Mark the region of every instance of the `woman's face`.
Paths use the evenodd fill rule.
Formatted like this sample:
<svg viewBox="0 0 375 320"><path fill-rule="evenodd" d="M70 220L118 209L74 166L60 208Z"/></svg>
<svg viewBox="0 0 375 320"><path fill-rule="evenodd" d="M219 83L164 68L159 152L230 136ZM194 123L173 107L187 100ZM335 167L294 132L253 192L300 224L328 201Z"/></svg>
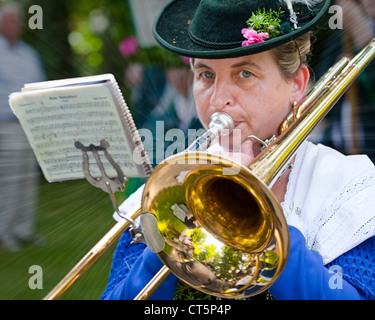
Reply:
<svg viewBox="0 0 375 320"><path fill-rule="evenodd" d="M296 80L287 80L281 75L278 66L269 52L243 57L216 60L208 59L197 59L193 60L194 83L194 93L198 115L203 125L207 128L211 115L218 111L228 113L234 120L236 129L240 129L242 142L250 135L254 135L263 140L277 134L277 129L284 118L291 110L291 105L295 100L299 101L302 97L296 93Z"/></svg>

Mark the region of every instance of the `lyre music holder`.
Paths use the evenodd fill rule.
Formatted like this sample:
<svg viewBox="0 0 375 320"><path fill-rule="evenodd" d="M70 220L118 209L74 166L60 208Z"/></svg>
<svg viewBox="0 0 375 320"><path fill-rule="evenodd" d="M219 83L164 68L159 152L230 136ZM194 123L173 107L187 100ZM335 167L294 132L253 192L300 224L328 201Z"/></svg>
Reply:
<svg viewBox="0 0 375 320"><path fill-rule="evenodd" d="M134 221L131 220L120 212L116 199L113 192L124 190L124 185L127 179L124 174L119 165L113 160L112 156L108 153L107 148L109 147L109 143L105 140L103 138L100 142L100 146L96 146L92 144L88 146L84 146L80 141L76 141L74 144L76 148L82 150L82 166L84 175L87 181L92 185L96 187L101 189L109 194L111 200L114 208L117 214L121 217L127 220L134 225ZM115 170L118 176L114 178L109 177L104 167L99 155L99 151L103 151L106 158ZM91 175L90 168L88 152L92 152L97 164L101 174L101 177L96 178Z"/></svg>

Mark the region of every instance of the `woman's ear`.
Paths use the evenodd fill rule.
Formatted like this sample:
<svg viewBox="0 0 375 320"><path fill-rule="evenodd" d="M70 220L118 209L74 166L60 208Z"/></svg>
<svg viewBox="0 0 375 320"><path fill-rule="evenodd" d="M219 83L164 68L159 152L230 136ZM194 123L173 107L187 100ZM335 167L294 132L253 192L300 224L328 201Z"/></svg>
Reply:
<svg viewBox="0 0 375 320"><path fill-rule="evenodd" d="M303 64L296 73L293 79L292 80L292 86L293 84L292 91L293 101L291 101L291 105L295 101L300 102L304 97L305 96L308 85L310 78L310 72L308 67L304 64Z"/></svg>

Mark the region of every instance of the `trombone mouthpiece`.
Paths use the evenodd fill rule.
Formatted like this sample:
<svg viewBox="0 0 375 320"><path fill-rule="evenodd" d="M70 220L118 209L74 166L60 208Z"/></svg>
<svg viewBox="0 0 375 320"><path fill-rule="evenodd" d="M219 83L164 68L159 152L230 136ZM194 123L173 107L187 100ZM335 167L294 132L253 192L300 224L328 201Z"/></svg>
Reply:
<svg viewBox="0 0 375 320"><path fill-rule="evenodd" d="M210 119L210 123L207 131L202 135L195 140L185 151L204 151L208 149L213 141L219 136L223 136L228 135L233 131L234 125L233 119L227 114L222 112L217 112L212 115Z"/></svg>
<svg viewBox="0 0 375 320"><path fill-rule="evenodd" d="M234 125L233 119L226 113L220 112L216 112L211 116L210 120L209 129L212 130L217 130L219 135L228 135L233 131Z"/></svg>

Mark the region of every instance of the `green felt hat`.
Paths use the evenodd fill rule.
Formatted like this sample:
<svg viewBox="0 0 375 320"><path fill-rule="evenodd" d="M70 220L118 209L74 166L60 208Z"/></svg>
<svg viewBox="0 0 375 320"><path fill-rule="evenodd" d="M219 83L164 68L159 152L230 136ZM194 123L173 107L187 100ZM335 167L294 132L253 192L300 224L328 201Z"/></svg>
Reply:
<svg viewBox="0 0 375 320"><path fill-rule="evenodd" d="M177 54L189 57L218 59L223 58L237 57L266 51L295 39L309 31L319 23L329 8L330 0L224 0L174 0L165 6L159 14L154 24L153 33L155 38L162 47Z"/></svg>

